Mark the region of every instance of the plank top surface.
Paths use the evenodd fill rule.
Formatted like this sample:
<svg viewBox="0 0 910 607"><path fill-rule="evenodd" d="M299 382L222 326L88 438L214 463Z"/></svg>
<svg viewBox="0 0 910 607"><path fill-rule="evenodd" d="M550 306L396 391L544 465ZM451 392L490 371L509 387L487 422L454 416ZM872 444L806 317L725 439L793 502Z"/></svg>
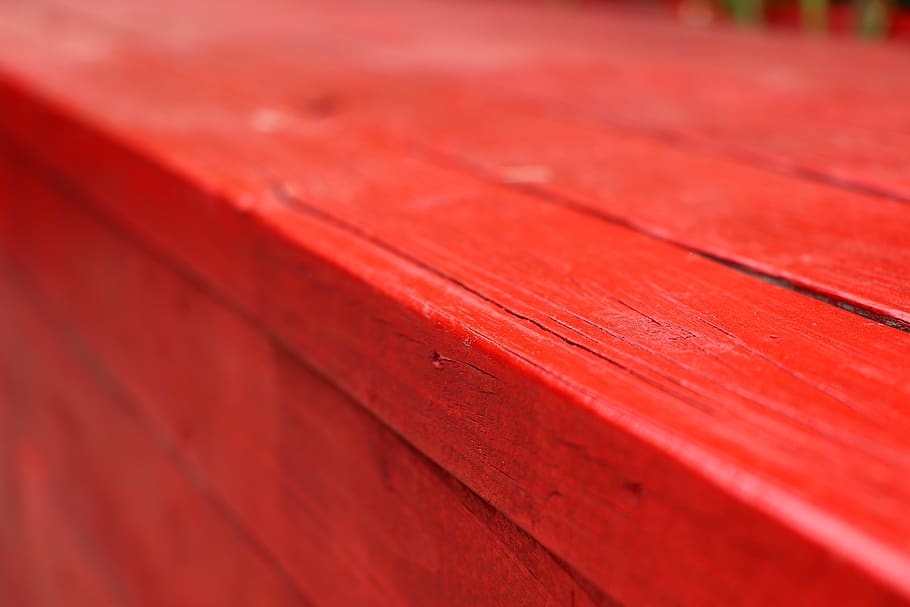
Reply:
<svg viewBox="0 0 910 607"><path fill-rule="evenodd" d="M620 13L511 3L369 2L302 3L271 1L241 8L218 3L14 2L0 4L0 133L24 167L75 193L98 213L298 351L311 365L620 603L762 603L778 595L799 596L805 605L840 599L900 603L910 599L910 261L910 186L902 157L910 131L907 49L716 31L696 31ZM746 580L761 580L743 599Z"/></svg>

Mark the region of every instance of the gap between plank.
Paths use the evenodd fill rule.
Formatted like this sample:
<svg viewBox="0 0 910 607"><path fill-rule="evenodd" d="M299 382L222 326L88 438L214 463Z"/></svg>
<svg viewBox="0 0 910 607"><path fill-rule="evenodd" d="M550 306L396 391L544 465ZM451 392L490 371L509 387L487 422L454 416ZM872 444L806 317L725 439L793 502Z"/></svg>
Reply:
<svg viewBox="0 0 910 607"><path fill-rule="evenodd" d="M578 111L569 104L539 100L531 96L502 91L489 92L492 99L515 102L520 112L596 132L611 130L657 142L668 147L709 158L729 161L759 170L834 187L838 189L910 204L910 197L851 179L836 177L822 170L805 166L795 160L771 161L759 150L741 149L674 130L644 128L608 117L587 114L580 118L574 118ZM812 298L864 318L909 334L910 323L844 297L823 293L817 288L789 280L777 273L768 272L742 261L724 257L659 233L624 217L591 207L585 203L536 185L504 182L500 176L465 158L441 151L411 137L382 129L388 135L405 142L422 153L425 158L441 168L459 173L493 185L532 195L542 201L568 208L628 229L653 239L661 241L766 282ZM104 27L123 28L122 24L111 22L92 12L84 12L80 8L71 13L82 19L99 23ZM286 200L280 180L274 180L270 186L276 198ZM320 219L339 225L335 218L320 212ZM453 280L459 286L484 299L482 295ZM535 322L506 309L509 314L530 322ZM411 257L407 260L434 271ZM398 256L406 257L393 247L387 247ZM559 335L563 341L575 346L581 346ZM358 236L369 240L362 231L357 231ZM316 210L304 204L310 212ZM540 329L549 330L537 323Z"/></svg>
<svg viewBox="0 0 910 607"><path fill-rule="evenodd" d="M603 116L585 116L586 120L571 117L576 112L571 106L542 102L529 97L514 97L508 94L493 93L499 99L516 101L536 109L522 108L525 114L535 113L551 120L558 121L580 128L596 131L610 130L657 142L666 146L707 158L731 161L737 164L759 170L821 184L851 192L885 199L910 205L910 196L879 186L874 186L859 180L835 176L824 170L804 165L795 158L777 161L771 160L758 149L738 148L728 143L717 142L705 137L692 136L680 131L643 128Z"/></svg>
<svg viewBox="0 0 910 607"><path fill-rule="evenodd" d="M779 277L757 271L739 263L721 258L714 255L697 251L691 251L703 257L764 281L796 292L841 309L906 333L910 333L910 324L884 314L879 313L857 304L851 303L843 299L829 296L799 285Z"/></svg>
<svg viewBox="0 0 910 607"><path fill-rule="evenodd" d="M614 117L582 112L570 103L541 99L531 94L516 93L504 88L499 90L486 90L491 99L517 103L517 109L527 115L538 116L588 130L601 131L611 130L657 142L667 146L708 158L726 160L759 170L821 184L852 192L910 204L910 195L902 194L885 186L872 185L861 180L836 176L825 170L805 165L795 156L777 161L771 159L758 148L740 147L712 139L708 136L691 135L680 129L662 129L642 127ZM75 6L67 6L67 14L118 31L125 31L137 34L141 31L114 20L110 20L107 15ZM358 41L343 33L340 39L354 43ZM606 13L597 16L603 17Z"/></svg>
<svg viewBox="0 0 910 607"><path fill-rule="evenodd" d="M626 218L597 209L568 197L554 193L538 185L507 182L478 164L452 154L441 152L420 142L409 140L409 144L423 153L426 159L438 166L479 180L485 183L530 195L542 201L560 206L633 231L644 236L663 242L739 272L808 297L902 332L910 334L910 323L844 298L822 293L816 289L793 282L779 275L757 269L738 261L719 256L659 233Z"/></svg>

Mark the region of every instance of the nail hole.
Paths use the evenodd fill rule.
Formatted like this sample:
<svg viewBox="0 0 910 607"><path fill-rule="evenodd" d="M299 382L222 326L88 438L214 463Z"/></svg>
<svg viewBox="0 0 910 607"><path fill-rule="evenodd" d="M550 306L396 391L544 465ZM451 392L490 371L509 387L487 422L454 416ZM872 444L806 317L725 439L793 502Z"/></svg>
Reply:
<svg viewBox="0 0 910 607"><path fill-rule="evenodd" d="M644 489L642 484L637 482L627 481L623 483L624 490L628 493L633 503L638 504L643 496Z"/></svg>

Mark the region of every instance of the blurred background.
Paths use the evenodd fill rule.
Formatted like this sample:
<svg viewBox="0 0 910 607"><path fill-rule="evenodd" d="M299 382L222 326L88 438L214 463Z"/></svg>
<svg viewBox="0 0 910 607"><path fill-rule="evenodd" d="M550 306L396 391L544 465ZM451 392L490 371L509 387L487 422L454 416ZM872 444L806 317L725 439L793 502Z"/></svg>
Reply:
<svg viewBox="0 0 910 607"><path fill-rule="evenodd" d="M730 22L749 27L763 27L790 29L800 29L815 35L832 34L877 39L895 39L910 40L910 0L650 0L615 0L616 4L624 5L631 10L662 10L674 15L683 22L693 25ZM578 4L596 5L598 0L579 0Z"/></svg>

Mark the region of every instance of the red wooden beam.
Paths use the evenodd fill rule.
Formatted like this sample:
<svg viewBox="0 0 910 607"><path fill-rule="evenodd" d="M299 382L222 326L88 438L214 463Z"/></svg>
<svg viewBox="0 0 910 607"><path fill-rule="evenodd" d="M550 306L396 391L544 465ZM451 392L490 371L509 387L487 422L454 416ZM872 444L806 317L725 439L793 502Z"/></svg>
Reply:
<svg viewBox="0 0 910 607"><path fill-rule="evenodd" d="M507 94L492 82L491 60L557 86L546 60L590 57L592 40L579 24L576 44L547 45L521 34L553 9L463 8L461 27L499 15L508 50L497 56L485 30L461 47L455 14L434 27L416 3L399 16L351 4L319 13L294 3L255 13L194 2L178 28L166 6L106 8L97 15L55 6L9 11L0 36L24 56L3 55L0 124L4 145L0 238L11 320L3 328L5 420L35 409L36 457L47 458L48 490L62 492L78 481L82 512L110 513L111 530L95 515L47 515L48 525L83 531L112 552L76 573L85 601L123 583L137 602L215 604L266 588L265 602L427 604L442 593L456 603L603 604L903 604L910 595L908 418L910 339L900 328L906 320L906 205L770 171L765 163L709 157L688 138L678 148L637 135L604 132L593 118L540 109L518 85ZM865 318L717 262L712 255L881 315ZM11 494L29 496L22 455L8 447L2 467ZM173 498L208 522L188 530L158 515ZM10 534L29 528L21 513L50 511L45 498L8 507ZM689 59L703 62L731 38L692 38ZM224 577L248 567L257 573L236 592L222 595ZM805 50L798 68L820 82L832 76ZM57 411L80 419L76 439L53 429ZM74 538L60 560L73 564L83 549ZM224 564L225 570L185 569L181 561ZM136 472L163 479L159 484L137 485ZM148 546L129 552L129 540L149 535ZM163 580L179 574L189 587L168 588ZM872 81L860 78L856 89L873 99ZM823 207L850 224L850 231L819 212ZM748 142L756 131L747 123L737 136ZM34 348L17 363L16 343ZM639 46L637 61L651 61L649 47ZM864 50L837 48L858 62Z"/></svg>
<svg viewBox="0 0 910 607"><path fill-rule="evenodd" d="M47 419L18 420L11 439L18 471L28 471L28 453L61 457L43 464L50 473L64 476L45 481L67 512L80 524L79 515L94 517L84 534L105 554L108 577L127 580L130 601L147 605L354 604L415 605L433 603L442 592L453 603L606 605L609 600L512 523L307 367L290 351L201 289L71 202L58 197L25 172L17 172L15 194L31 204L7 212L34 247L19 262L8 258L10 317L4 328L4 353L26 342L39 361L27 356L14 361L21 391L11 391L20 408ZM85 575L82 558L56 554L54 536L34 548L37 574L54 573L41 559L57 557L64 572ZM33 504L23 494L22 514L27 518L46 504ZM35 590L75 592L44 579ZM278 569L269 581L252 577L253 571ZM66 428L56 428L54 417L75 418ZM118 453L122 463L113 468L102 460ZM183 479L172 486L154 481L160 476ZM82 385L95 386L83 399L73 390ZM48 438L31 438L30 432L58 432ZM275 597L266 595L267 583L278 587ZM104 323L86 317L98 313L109 317ZM26 538L46 530L26 528ZM31 374L54 378L50 384Z"/></svg>

